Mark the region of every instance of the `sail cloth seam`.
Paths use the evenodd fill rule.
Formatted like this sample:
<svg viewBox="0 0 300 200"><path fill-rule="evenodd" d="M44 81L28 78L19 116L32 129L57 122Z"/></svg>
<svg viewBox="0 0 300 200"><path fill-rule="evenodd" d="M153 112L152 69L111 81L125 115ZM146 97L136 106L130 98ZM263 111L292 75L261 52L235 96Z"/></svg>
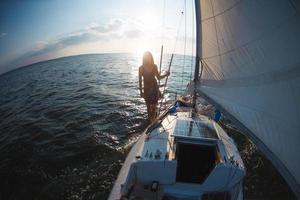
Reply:
<svg viewBox="0 0 300 200"><path fill-rule="evenodd" d="M243 1L241 0L237 1L234 5L233 3L233 6L230 7L219 13L215 15L214 14L213 12L213 16L205 18L200 21L202 23L203 22L211 19L224 14L226 13L235 7L241 2Z"/></svg>
<svg viewBox="0 0 300 200"><path fill-rule="evenodd" d="M237 103L237 102L232 99L227 99L220 96L218 96L218 93L212 92L210 94L215 96L219 98L217 99L222 99L228 102L232 102L234 101L235 105L242 106L240 107L246 108L250 110L252 110L256 112L262 113L262 115L267 115L273 117L273 118L285 123L291 123L291 121L286 118L282 118L282 116L276 116L274 113L266 112L267 111L261 112L262 111L261 107L256 107L258 106L254 107L256 108L248 106L247 104ZM203 86L199 87L200 88Z"/></svg>
<svg viewBox="0 0 300 200"><path fill-rule="evenodd" d="M209 59L224 55L228 54L235 51L243 48L251 44L251 43L255 43L256 41L261 40L266 37L270 35L273 35L275 30L279 29L281 26L285 24L285 22L286 22L293 18L297 16L297 13L295 13L295 14L289 17L288 17L276 26L270 29L270 32L266 32L261 34L261 35L254 39L247 42L246 43L239 46L235 48L225 51L225 52L210 56L204 57L201 59Z"/></svg>
<svg viewBox="0 0 300 200"><path fill-rule="evenodd" d="M297 8L294 3L290 0L289 1L289 2L293 8L296 12L299 17L300 15L300 14Z"/></svg>
<svg viewBox="0 0 300 200"><path fill-rule="evenodd" d="M275 83L273 82L288 81L300 77L300 63L296 63L298 64L293 65L293 67L288 66L284 66L283 69L285 70L279 70L271 72L259 74L254 76L243 77L234 79L219 80L209 79L202 79L201 81L201 85L211 87L222 88L226 87L226 88L247 87L251 87L270 84Z"/></svg>
<svg viewBox="0 0 300 200"><path fill-rule="evenodd" d="M221 38L214 38L214 28L213 21L199 22L203 29L203 37L197 37L205 43L202 48L203 52L202 62L204 65L206 60L209 64L204 70L204 78L213 79L218 80L204 80L197 84L199 88L198 92L208 94L212 99L213 104L220 108L227 117L225 108L233 114L229 115L238 127L244 127L245 133L267 156L277 168L289 184L300 200L300 187L298 166L295 158L297 154L297 142L293 142L293 138L298 138L299 135L296 128L297 118L292 113L296 109L288 107L296 103L298 98L298 87L299 74L293 74L293 70L297 71L296 67L299 66L299 61L296 56L297 50L298 39L295 33L299 27L299 7L297 1L290 0L283 4L286 12L281 15L277 16L275 12L282 11L279 6L274 4L274 10L272 7L265 7L261 13L256 12L260 5L254 5L248 9L243 2L225 14L220 16L214 16L218 23L218 28L224 25L225 29L221 29L217 30ZM220 70L220 67L214 67L213 63L218 62L217 56L222 56L225 71ZM284 138L285 132L280 129L274 129L282 123L289 131ZM291 112L291 116L283 116L284 120L279 123L275 123L279 118L279 114L287 114ZM224 4L214 1L215 3L219 3L221 9L233 5L230 1ZM268 75L267 80L260 78L261 74L266 73L270 69L272 76ZM289 89L288 85L293 86L295 97L291 96ZM216 47L218 39L222 48L220 53ZM267 116L265 112L278 115L278 118ZM297 9L295 13L289 3L293 2ZM277 108L276 106L281 107L280 112L276 113L276 109L271 111L272 107ZM255 83L249 75L260 80L260 83ZM245 84L242 76L246 76L250 83ZM277 74L276 70L284 70L284 75ZM225 87L229 90L221 88L225 82L229 84ZM262 23L256 23L252 20L258 20L263 19ZM209 2L205 2L205 8L210 8ZM241 31L237 30L246 26L250 31L247 29ZM230 40L224 42L224 47L222 41L223 37ZM268 94L274 92L274 100ZM266 107L258 113L254 110ZM273 85L259 86L263 84L269 84L270 80ZM248 88L227 88L231 86L234 87L250 87ZM296 144L288 148L284 146L289 144ZM286 110L280 106L286 106L291 110ZM237 21L234 17L242 16ZM261 14L253 18L250 17L257 14ZM293 104L282 105L286 102ZM229 76L222 77L222 73ZM230 33L236 30L235 35ZM209 83L217 84L215 87ZM236 80L241 85L236 85ZM248 94L245 96L239 96L242 94ZM292 118L292 122L286 121ZM218 7L214 4L216 11ZM242 107L239 103L246 105ZM250 111L249 116L246 110ZM252 128L251 132L247 127ZM239 104L234 104L236 100ZM269 143L269 139L274 140ZM250 28L248 25L254 25ZM279 56L273 59L273 56ZM258 85L258 88L252 87ZM279 49L275 48L276 44ZM261 57L255 58L256 55ZM270 11L271 15L266 11ZM275 42L279 39L279 43ZM271 47L275 49L267 49ZM288 98L284 97L288 94Z"/></svg>
<svg viewBox="0 0 300 200"><path fill-rule="evenodd" d="M262 108L260 107L255 107L257 108L251 107L247 104L243 104L236 101L235 100L234 98L230 99L226 99L214 92L210 92L210 94L216 96L214 97L218 97L218 99L222 99L227 101L234 102L234 104L250 110L253 110L257 112L260 112L267 115L272 117L282 122L289 123L291 123L290 120L289 120L286 118L279 117L275 115L274 115L273 111L272 113L264 111L264 112L261 112L262 111ZM199 86L200 89L202 87L203 89L202 84L201 87ZM216 102L215 100L214 102Z"/></svg>
<svg viewBox="0 0 300 200"><path fill-rule="evenodd" d="M216 18L217 17L212 18L214 19L215 31L217 43L218 48L218 52L220 56L219 57L220 67L223 72L222 58L221 53L219 40L218 33ZM212 11L214 16L214 8L212 2L212 0L210 0Z"/></svg>
<svg viewBox="0 0 300 200"><path fill-rule="evenodd" d="M261 151L265 154L286 180L298 198L300 197L300 186L296 179L294 178L293 174L291 174L289 169L286 167L284 163L280 161L280 160L276 155L276 154L271 151L263 142L263 141L258 138L253 132L244 125L232 115L218 103L212 99L207 95L199 88L198 91L200 96L201 96L209 102L216 106L219 110L235 124L241 131L241 133L245 133L245 135L249 137L252 142L257 146L258 146Z"/></svg>

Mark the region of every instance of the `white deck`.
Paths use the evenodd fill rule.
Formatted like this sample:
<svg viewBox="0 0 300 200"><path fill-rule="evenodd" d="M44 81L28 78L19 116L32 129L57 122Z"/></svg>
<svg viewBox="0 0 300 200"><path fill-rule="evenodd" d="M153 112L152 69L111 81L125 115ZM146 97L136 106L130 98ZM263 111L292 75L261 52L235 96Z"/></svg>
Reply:
<svg viewBox="0 0 300 200"><path fill-rule="evenodd" d="M223 130L218 124L204 116L197 116L191 121L191 112L177 112L167 116L158 127L153 130L147 135L144 132L141 137L131 151L126 160L121 170L117 180L111 193L109 199L120 199L121 184L125 184L121 191L125 192L133 181L135 186L133 192L137 194L142 193L144 197L151 199L151 192L142 188L148 186L154 181L158 181L161 186L157 195L161 196L164 194L171 194L175 196L200 197L204 192L211 191L223 191L232 188L235 193L240 193L239 196L242 196L240 181L245 174L245 168L238 151L233 141ZM177 142L191 143L196 144L211 144L217 146L219 157L219 163L216 165L211 173L202 184L197 184L178 182L176 180L177 161L175 157L174 141L175 137ZM196 123L204 124L204 129L198 126ZM205 127L211 127L207 130Z"/></svg>

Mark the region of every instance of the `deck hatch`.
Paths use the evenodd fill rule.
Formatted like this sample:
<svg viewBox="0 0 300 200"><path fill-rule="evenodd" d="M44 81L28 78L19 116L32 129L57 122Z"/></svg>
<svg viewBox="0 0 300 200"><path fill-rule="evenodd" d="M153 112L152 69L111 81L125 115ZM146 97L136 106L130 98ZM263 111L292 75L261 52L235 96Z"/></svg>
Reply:
<svg viewBox="0 0 300 200"><path fill-rule="evenodd" d="M191 137L202 138L219 139L214 127L211 123L211 122L202 121L198 121L182 119L177 119L176 124L173 131L173 135L176 137Z"/></svg>
<svg viewBox="0 0 300 200"><path fill-rule="evenodd" d="M216 146L199 145L179 143L177 146L176 154L177 158L177 166L176 181L179 182L194 183L198 183L202 184L206 179L214 168L216 164Z"/></svg>

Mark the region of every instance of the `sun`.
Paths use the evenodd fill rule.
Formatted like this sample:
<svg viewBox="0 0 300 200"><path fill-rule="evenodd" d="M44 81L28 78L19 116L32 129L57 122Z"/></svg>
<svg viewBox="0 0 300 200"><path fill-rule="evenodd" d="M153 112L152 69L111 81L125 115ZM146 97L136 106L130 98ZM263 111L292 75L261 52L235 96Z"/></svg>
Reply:
<svg viewBox="0 0 300 200"><path fill-rule="evenodd" d="M132 49L132 53L139 59L141 59L146 51L150 51L153 55L153 56L155 60L160 51L160 45L161 47L159 36L160 38L161 32L161 22L158 18L156 14L150 13L145 13L142 15L140 15L137 21L140 29L142 30L143 34L134 44L131 44Z"/></svg>
<svg viewBox="0 0 300 200"><path fill-rule="evenodd" d="M150 31L150 32L154 31L156 32L159 27L160 25L161 27L161 23L158 19L157 16L156 16L152 14L145 14L143 15L139 18L139 19L142 25L142 26L145 30L146 31Z"/></svg>
<svg viewBox="0 0 300 200"><path fill-rule="evenodd" d="M136 47L136 48L133 53L134 53L134 55L138 58L142 58L143 54L147 51L149 51L149 47L146 45L142 44L137 46Z"/></svg>

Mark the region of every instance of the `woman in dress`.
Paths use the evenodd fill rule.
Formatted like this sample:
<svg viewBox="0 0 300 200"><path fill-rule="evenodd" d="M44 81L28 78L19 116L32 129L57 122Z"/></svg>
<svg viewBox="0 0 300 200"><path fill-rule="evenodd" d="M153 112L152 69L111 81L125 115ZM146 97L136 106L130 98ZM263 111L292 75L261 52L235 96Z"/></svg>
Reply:
<svg viewBox="0 0 300 200"><path fill-rule="evenodd" d="M170 74L169 73L168 71L165 75L160 75L159 71L158 73L157 65L154 64L153 55L149 52L145 52L143 56L143 62L142 66L139 67L139 84L140 94L145 100L147 106L148 118L151 123L156 117L156 109L158 102L159 99L163 97L159 89L159 87L156 81L162 79Z"/></svg>

